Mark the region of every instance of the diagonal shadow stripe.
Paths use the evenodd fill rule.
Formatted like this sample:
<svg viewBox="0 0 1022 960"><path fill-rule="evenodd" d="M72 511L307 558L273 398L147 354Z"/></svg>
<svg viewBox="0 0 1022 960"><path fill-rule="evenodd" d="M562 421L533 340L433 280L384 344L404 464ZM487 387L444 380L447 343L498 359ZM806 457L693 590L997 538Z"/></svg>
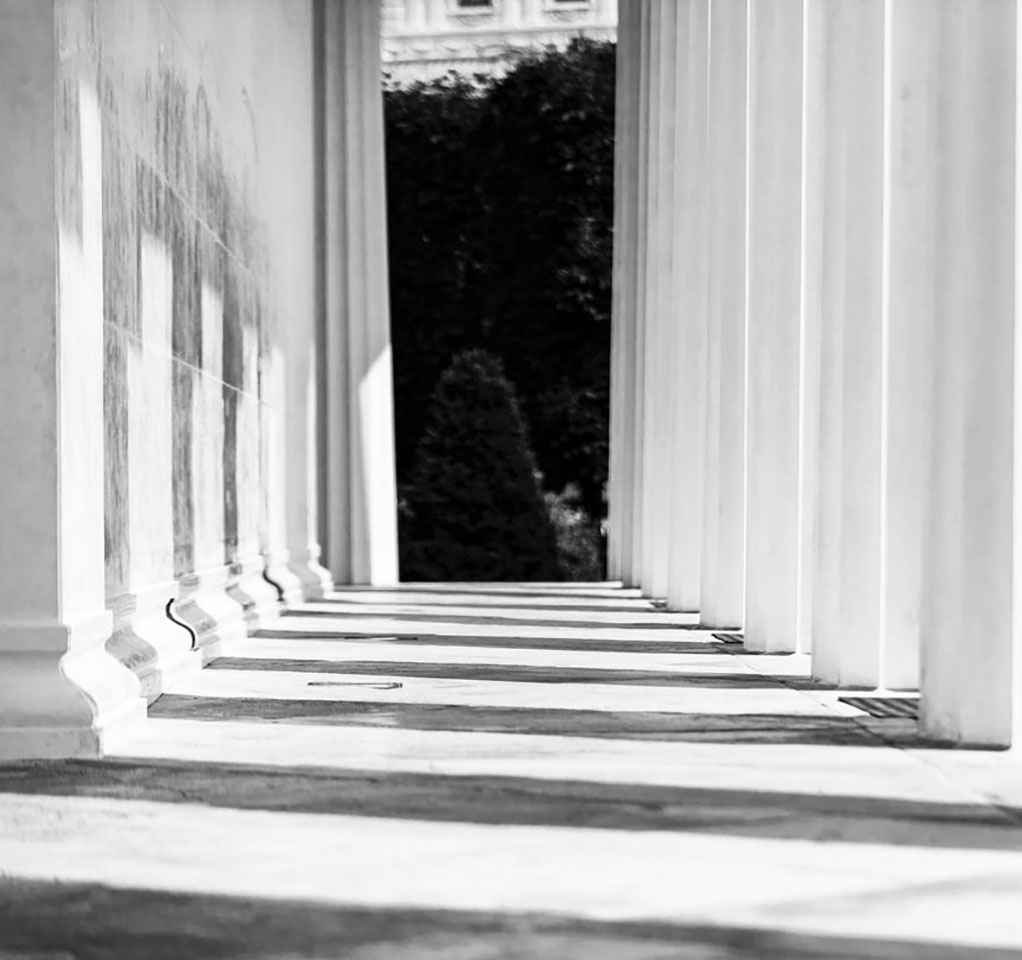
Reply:
<svg viewBox="0 0 1022 960"><path fill-rule="evenodd" d="M1004 811L988 806L884 798L544 779L540 778L330 769L174 761L120 760L28 761L0 767L0 793L36 795L97 797L206 805L212 807L494 825L527 825L636 831L682 831L764 838L874 843L966 849L1022 850L1022 821L1022 811Z"/></svg>
<svg viewBox="0 0 1022 960"><path fill-rule="evenodd" d="M342 957L346 960L730 960L1017 960L1017 950L860 936L833 936L759 927L677 923L660 920L599 920L535 913L432 909L397 906L374 907L289 899L272 899L110 887L86 883L53 883L9 878L0 880L0 947L19 956L92 960L137 960L142 957L197 960L281 960L319 960ZM894 888L888 895L896 900L902 892Z"/></svg>
<svg viewBox="0 0 1022 960"><path fill-rule="evenodd" d="M353 701L303 701L259 698L205 697L166 694L150 707L150 716L159 719L285 723L324 726L529 735L634 741L879 746L885 745L852 718L842 717L757 714L732 715L687 713L640 712Z"/></svg>
<svg viewBox="0 0 1022 960"><path fill-rule="evenodd" d="M513 628L526 627L543 627L563 629L611 630L686 631L706 632L716 629L696 624L622 622L607 623L589 618L565 619L561 620L516 618L496 615L466 615L431 613L406 613L381 611L372 613L362 612L357 615L363 619L378 619L388 621L425 623L474 624ZM342 623L344 618L355 615L352 611L338 610L312 610L298 608L282 611L282 616L290 618L332 618Z"/></svg>
<svg viewBox="0 0 1022 960"><path fill-rule="evenodd" d="M640 596L638 590L613 586L592 588L584 587L573 589L566 583L564 587L515 589L510 585L502 587L491 585L455 585L445 588L433 583L403 582L395 586L375 588L355 585L341 585L335 587L331 598L341 598L348 594L362 594L373 593L389 597L395 596L400 598L407 594L415 595L424 594L450 598L476 598L503 597L519 599L574 599L617 600L624 603L650 603L654 602Z"/></svg>
<svg viewBox="0 0 1022 960"><path fill-rule="evenodd" d="M314 603L336 605L340 608L351 607L354 613L364 606L380 607L385 606L394 608L396 612L407 613L412 612L401 608L427 606L430 613L441 612L447 607L478 607L481 616L497 616L489 612L494 606L501 609L528 610L538 613L583 613L591 615L610 614L639 614L652 615L664 613L651 605L643 606L638 602L629 606L616 606L593 604L550 604L538 605L534 602L514 603L509 600L502 600L496 603L480 603L469 597L457 596L453 603L444 603L427 600L363 598L330 597L318 599ZM347 611L338 609L339 614ZM455 616L468 616L466 613Z"/></svg>
<svg viewBox="0 0 1022 960"><path fill-rule="evenodd" d="M711 641L681 640L612 640L597 638L574 638L559 636L537 638L510 636L479 636L436 634L419 631L406 634L381 634L379 628L360 631L339 630L327 631L260 629L253 632L253 637L271 639L329 639L403 645L425 644L446 646L591 652L641 653L731 655L724 648Z"/></svg>
<svg viewBox="0 0 1022 960"><path fill-rule="evenodd" d="M749 689L785 689L782 685L764 675L752 673L688 674L680 672L520 665L455 663L284 659L272 659L237 657L221 657L207 665L206 669L335 674L520 683L567 684L600 684L692 688Z"/></svg>

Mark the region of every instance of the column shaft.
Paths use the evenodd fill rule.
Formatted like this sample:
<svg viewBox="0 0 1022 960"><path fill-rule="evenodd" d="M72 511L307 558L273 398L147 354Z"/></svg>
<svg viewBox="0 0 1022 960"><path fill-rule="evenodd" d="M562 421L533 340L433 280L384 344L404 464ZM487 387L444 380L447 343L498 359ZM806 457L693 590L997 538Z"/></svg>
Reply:
<svg viewBox="0 0 1022 960"><path fill-rule="evenodd" d="M670 347L673 341L676 313L671 280L676 269L675 228L676 209L674 172L676 163L674 125L679 87L679 52L676 45L679 9L674 0L650 0L649 36L648 169L644 202L646 207L647 253L640 280L644 285L645 376L643 438L643 517L641 585L646 594L661 598L667 593L669 530L665 519L670 515L672 495L671 445L674 422L672 411L675 379L672 375Z"/></svg>
<svg viewBox="0 0 1022 960"><path fill-rule="evenodd" d="M325 252L331 271L326 282L325 335L327 358L326 422L327 436L327 559L335 578L342 583L387 584L397 580L396 483L395 479L392 380L388 300L382 98L380 78L379 8L376 0L347 0L325 5L326 64L325 83L327 174Z"/></svg>
<svg viewBox="0 0 1022 960"><path fill-rule="evenodd" d="M747 380L747 544L745 632L747 645L755 650L784 651L795 649L798 608L801 270L803 6L801 0L749 0L749 136Z"/></svg>
<svg viewBox="0 0 1022 960"><path fill-rule="evenodd" d="M705 443L707 294L707 123L709 0L678 0L676 49L682 64L675 128L675 247L677 283L672 364L674 426L672 430L668 607L677 610L697 610L700 602Z"/></svg>
<svg viewBox="0 0 1022 960"><path fill-rule="evenodd" d="M631 559L630 584L647 589L648 584L643 583L643 559L646 505L644 481L646 396L646 381L649 373L646 367L646 300L645 265L648 254L648 207L646 201L649 176L649 106L651 75L651 0L643 0L636 4L638 11L636 66L637 72L636 160L634 274L635 279L634 316L634 420L632 426L634 440L631 482L633 493L633 511L630 552Z"/></svg>
<svg viewBox="0 0 1022 960"><path fill-rule="evenodd" d="M608 504L608 576L631 586L636 581L632 559L636 510L634 481L636 405L636 247L637 243L639 74L641 16L638 3L622 5L618 31L616 73L615 142L615 229L614 234L610 449Z"/></svg>
<svg viewBox="0 0 1022 960"><path fill-rule="evenodd" d="M803 323L818 330L820 374L816 472L804 481L816 487L815 551L806 571L813 577L812 643L814 675L832 683L873 687L880 681L880 538L882 333L884 0L815 0L807 6L808 66L806 90L821 97L820 110L807 111L807 169L813 170L806 196L806 221L821 240L818 312L807 306Z"/></svg>
<svg viewBox="0 0 1022 960"><path fill-rule="evenodd" d="M710 7L708 129L709 214L706 482L704 504L700 620L709 626L740 627L744 618L745 422L745 265L746 242L747 0L714 0Z"/></svg>
<svg viewBox="0 0 1022 960"><path fill-rule="evenodd" d="M70 55L60 58L61 4L2 0L0 7L0 122L5 133L0 146L0 285L4 338L0 359L0 459L5 471L0 497L0 756L67 756L100 754L110 738L146 716L137 678L104 651L113 621L104 606L103 343L101 122L95 79Z"/></svg>
<svg viewBox="0 0 1022 960"><path fill-rule="evenodd" d="M1016 238L1017 20L1014 0L958 0L933 6L933 95L926 107L932 115L934 180L933 363L930 400L933 420L924 548L921 681L923 730L931 736L965 744L1005 747L1019 731L1019 636L1016 600L1015 468L1018 421L1015 414L1016 350Z"/></svg>
<svg viewBox="0 0 1022 960"><path fill-rule="evenodd" d="M899 0L888 4L886 42L888 66L886 188L887 227L884 320L886 378L884 404L884 450L882 552L882 677L886 687L913 688L918 685L925 512L930 478L931 385L933 374L933 339L936 181L932 153L937 147L930 104L935 102L935 7L930 0Z"/></svg>

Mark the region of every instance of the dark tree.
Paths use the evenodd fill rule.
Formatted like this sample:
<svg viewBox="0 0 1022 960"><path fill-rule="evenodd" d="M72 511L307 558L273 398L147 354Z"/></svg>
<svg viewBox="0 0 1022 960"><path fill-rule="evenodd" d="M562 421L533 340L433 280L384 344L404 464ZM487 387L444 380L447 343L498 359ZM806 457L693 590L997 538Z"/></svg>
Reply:
<svg viewBox="0 0 1022 960"><path fill-rule="evenodd" d="M401 575L403 580L511 581L560 579L555 533L544 501L516 396L498 361L482 350L461 353L439 380L427 418L426 430L416 452L410 483L403 491L401 526Z"/></svg>
<svg viewBox="0 0 1022 960"><path fill-rule="evenodd" d="M615 47L609 43L579 42L563 53L552 52L525 60L491 89L477 126L475 152L489 161L481 168L482 194L486 204L482 311L486 324L482 344L505 360L508 376L519 388L536 455L548 489L556 492L573 483L582 505L592 517L603 514L602 492L607 472L613 197Z"/></svg>
<svg viewBox="0 0 1022 960"><path fill-rule="evenodd" d="M479 346L504 359L509 377L516 385L546 488L556 493L573 484L580 504L594 519L602 515L607 463L613 198L614 45L581 40L565 52L553 51L525 58L503 78L475 83L451 79L386 93L389 226L399 480L407 482L433 384L456 352Z"/></svg>
<svg viewBox="0 0 1022 960"><path fill-rule="evenodd" d="M480 274L479 224L483 214L477 155L471 142L484 101L484 90L470 81L452 78L385 93L386 150L394 376L396 403L396 450L399 481L408 478L433 387L455 353L479 344Z"/></svg>

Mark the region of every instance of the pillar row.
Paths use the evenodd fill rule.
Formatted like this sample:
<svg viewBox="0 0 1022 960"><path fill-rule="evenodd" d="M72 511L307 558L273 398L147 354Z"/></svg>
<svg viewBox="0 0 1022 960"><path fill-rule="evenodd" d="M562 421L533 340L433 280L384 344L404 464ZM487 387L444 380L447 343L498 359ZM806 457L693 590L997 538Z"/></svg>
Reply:
<svg viewBox="0 0 1022 960"><path fill-rule="evenodd" d="M657 0L622 5L619 107L618 129L633 138L619 145L612 509L615 568L656 594L663 583L661 518L668 509L666 598L675 609L699 609L707 626L738 620L745 574L744 629L748 649L769 652L811 651L814 676L840 686L920 689L922 730L931 739L998 748L1020 741L1022 718L1022 417L1017 413L1022 359L1017 333L1019 293L1020 0L683 0L668 14ZM676 88L664 88L664 64L677 59ZM669 470L657 449L668 424ZM666 389L660 347L670 347Z"/></svg>
<svg viewBox="0 0 1022 960"><path fill-rule="evenodd" d="M698 610L702 569L703 483L706 403L707 203L706 191L708 0L652 0L620 6L617 110L615 288L613 338L610 492L610 572L649 596L666 598L671 609Z"/></svg>

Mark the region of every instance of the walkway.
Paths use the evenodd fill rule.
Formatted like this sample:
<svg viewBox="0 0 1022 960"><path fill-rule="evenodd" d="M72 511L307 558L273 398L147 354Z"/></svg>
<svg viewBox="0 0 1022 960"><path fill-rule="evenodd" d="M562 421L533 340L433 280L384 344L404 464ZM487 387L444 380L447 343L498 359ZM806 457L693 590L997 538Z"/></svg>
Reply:
<svg viewBox="0 0 1022 960"><path fill-rule="evenodd" d="M460 960L637 960L842 958L927 960L1022 957L1022 766L1016 756L920 749L910 719L874 720L803 678L804 658L752 656L697 629L691 616L665 614L631 592L601 586L513 586L341 591L329 600L294 610L155 704L146 733L107 761L0 765L0 957L252 957Z"/></svg>

